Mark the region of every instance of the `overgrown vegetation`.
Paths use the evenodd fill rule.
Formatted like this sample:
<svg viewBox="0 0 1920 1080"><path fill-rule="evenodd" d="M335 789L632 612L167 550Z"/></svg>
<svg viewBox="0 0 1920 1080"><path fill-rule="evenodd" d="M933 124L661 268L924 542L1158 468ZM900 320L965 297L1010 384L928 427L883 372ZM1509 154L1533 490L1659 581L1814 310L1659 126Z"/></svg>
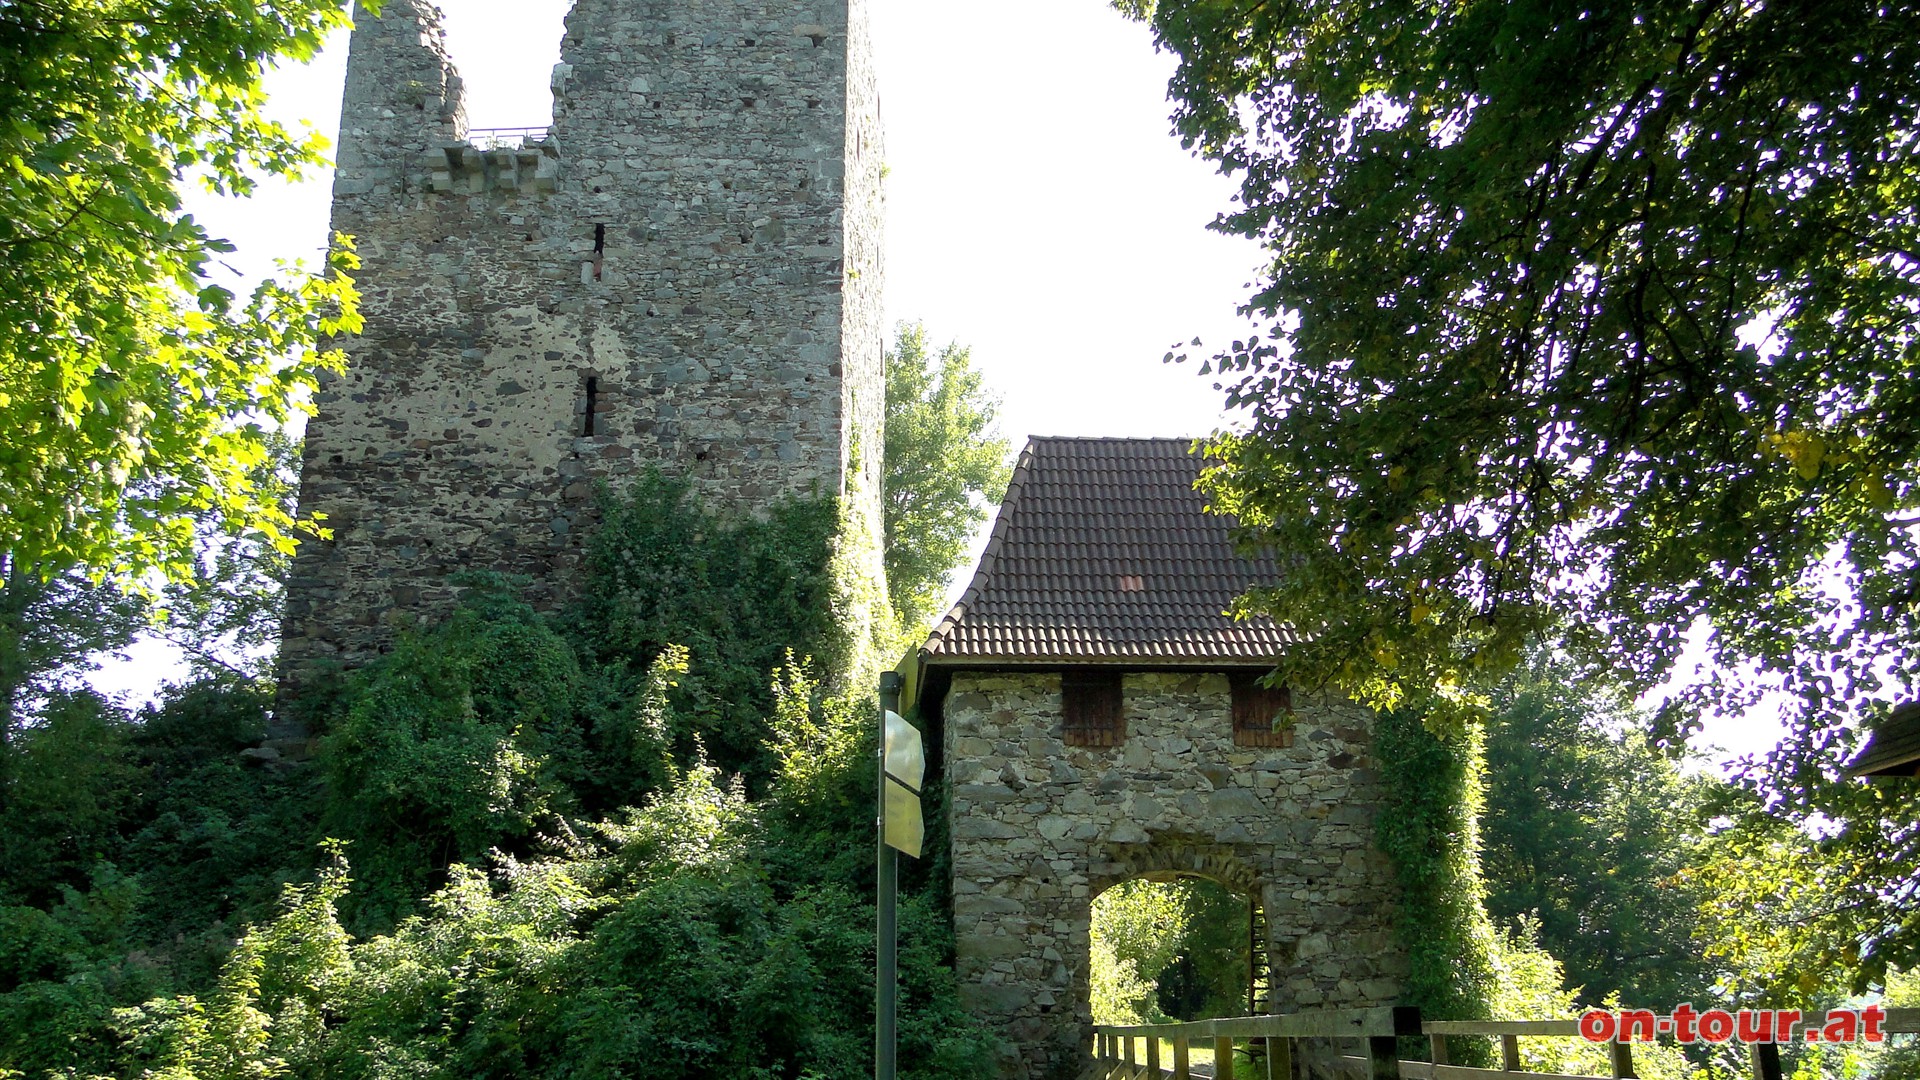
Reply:
<svg viewBox="0 0 1920 1080"><path fill-rule="evenodd" d="M50 691L0 759L0 1068L34 1077L195 1077L861 1076L870 1065L872 711L867 696L835 692L797 645L832 655L833 624L824 616L833 505L796 499L755 520L724 520L702 509L682 484L655 475L607 506L607 526L591 548L589 602L559 617L541 617L515 598L511 581L471 578L462 607L441 623L407 634L317 705L327 725L313 765L291 766L240 753L260 740L270 699L255 683L201 681L134 717L83 691ZM990 1039L960 1013L949 967L951 944L931 877L909 872L902 901L903 1075L934 1078L978 1071Z"/></svg>
<svg viewBox="0 0 1920 1080"><path fill-rule="evenodd" d="M951 342L934 353L920 323L902 323L886 358L888 403L885 434L884 551L889 593L898 621L915 646L933 618L940 616L951 573L960 562L974 531L1004 494L1011 473L1009 444L993 430L998 402L985 388L980 373L972 369L969 348Z"/></svg>
<svg viewBox="0 0 1920 1080"><path fill-rule="evenodd" d="M1182 878L1170 881L1130 880L1114 886L1093 899L1090 929L1090 995L1095 1024L1146 1024L1234 1015L1245 1012L1249 964L1248 899L1206 878Z"/></svg>
<svg viewBox="0 0 1920 1080"><path fill-rule="evenodd" d="M1374 757L1381 772L1384 799L1378 816L1376 844L1392 859L1400 889L1396 931L1410 962L1401 1000L1435 1019L1474 1019L1490 1017L1498 986L1495 958L1499 943L1485 910L1478 832L1483 799L1484 740L1482 730L1472 726L1450 735L1437 735L1414 716L1388 711L1376 719ZM1467 1065L1486 1063L1462 1058Z"/></svg>

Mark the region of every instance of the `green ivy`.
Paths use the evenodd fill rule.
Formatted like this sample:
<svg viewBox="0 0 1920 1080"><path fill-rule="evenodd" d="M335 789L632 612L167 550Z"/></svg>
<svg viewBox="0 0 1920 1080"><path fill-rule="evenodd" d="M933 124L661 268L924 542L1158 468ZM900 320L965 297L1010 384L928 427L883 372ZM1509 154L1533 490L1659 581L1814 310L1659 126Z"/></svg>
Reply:
<svg viewBox="0 0 1920 1080"><path fill-rule="evenodd" d="M851 645L835 618L834 546L841 522L837 499L799 496L775 502L763 517L727 517L710 510L694 495L689 480L650 470L622 494L602 492L602 524L587 545L588 585L578 613L568 620L586 656L641 671L671 644L686 647L689 667L671 695L680 724L671 734L676 752L685 757L697 736L715 765L745 774L757 790L772 773L768 720L774 709L769 675L782 667L788 654L814 657L827 671L842 671Z"/></svg>
<svg viewBox="0 0 1920 1080"><path fill-rule="evenodd" d="M1488 1019L1496 990L1494 930L1486 913L1478 850L1478 822L1483 800L1484 733L1477 725L1447 736L1436 735L1415 715L1383 711L1375 723L1375 749L1385 792L1377 829L1377 845L1394 863L1400 893L1396 932L1410 964L1400 1001L1420 1008L1425 1019ZM1456 1040L1456 1064L1489 1065L1490 1052L1483 1040Z"/></svg>

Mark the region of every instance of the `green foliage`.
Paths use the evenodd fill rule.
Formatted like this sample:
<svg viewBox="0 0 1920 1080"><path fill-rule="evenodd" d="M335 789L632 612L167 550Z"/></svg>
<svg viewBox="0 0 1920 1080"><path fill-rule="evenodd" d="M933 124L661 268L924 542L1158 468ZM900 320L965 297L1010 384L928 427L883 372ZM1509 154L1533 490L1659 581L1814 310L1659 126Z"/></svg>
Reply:
<svg viewBox="0 0 1920 1080"><path fill-rule="evenodd" d="M1497 938L1483 906L1485 891L1479 864L1478 820L1483 806L1484 735L1477 727L1449 736L1436 735L1418 719L1403 713L1382 713L1376 720L1374 755L1381 772L1385 797L1377 821L1377 844L1393 861L1400 890L1396 929L1410 967L1400 1002L1421 1008L1424 1015L1437 1019L1486 1019L1499 983L1494 961ZM1485 1063L1460 1058L1465 1065Z"/></svg>
<svg viewBox="0 0 1920 1080"><path fill-rule="evenodd" d="M457 864L423 910L380 938L353 942L335 912L349 891L344 865L335 860L314 885L288 887L276 918L243 934L209 993L159 997L114 1012L102 1007L71 1017L29 1016L19 1030L80 1037L85 1046L119 1048L90 1060L89 1068L115 1077L234 1078L317 1075L340 1078L709 1075L861 1077L870 1065L872 915L862 877L841 881L815 867L809 877L767 871L789 825L768 826L739 783L698 761L640 809L594 826L564 854L525 862L497 856L491 875ZM928 1079L972 1075L982 1066L988 1039L959 1011L948 965L950 942L925 896L903 897L903 1076ZM813 798L863 781L856 770L812 770L807 779ZM14 1052L0 1057L6 1068L72 1063L72 1054L37 1057ZM852 717L844 708L810 721L831 742L843 738L831 716ZM801 805L776 793L774 806Z"/></svg>
<svg viewBox="0 0 1920 1080"><path fill-rule="evenodd" d="M837 672L850 647L832 617L832 551L839 515L832 499L819 497L781 501L763 518L723 519L694 498L689 481L652 472L638 480L624 496L602 498L603 524L588 543L587 562L591 583L578 613L569 620L585 654L604 662L644 667L672 643L686 648L689 666L671 693L678 725L671 732L675 752L685 757L697 734L716 763L760 783L772 773L768 721L773 711L768 674L780 668L789 652L816 658L826 670Z"/></svg>
<svg viewBox="0 0 1920 1080"><path fill-rule="evenodd" d="M363 669L320 754L327 772L326 834L351 840L370 886L356 914L376 926L408 910L414 900L430 891L447 864L477 860L496 846L524 843L542 820L571 809L573 787L584 779L586 746L581 667L567 642L496 582L476 581L465 603L441 626L400 637L390 653ZM623 732L628 759L638 748Z"/></svg>
<svg viewBox="0 0 1920 1080"><path fill-rule="evenodd" d="M1248 978L1251 956L1249 899L1205 878L1181 879L1186 927L1178 956L1158 979L1158 1003L1166 1015L1185 1020L1244 1014L1248 1005Z"/></svg>
<svg viewBox="0 0 1920 1080"><path fill-rule="evenodd" d="M1708 963L1698 909L1704 898L1690 870L1703 859L1710 804L1726 785L1703 775L1686 775L1644 736L1646 719L1618 695L1579 681L1569 665L1542 653L1490 694L1494 713L1488 724L1486 809L1481 823L1487 911L1508 928L1529 927L1588 1005L1615 997L1633 1006L1664 1007L1683 1001L1705 1007L1723 970Z"/></svg>
<svg viewBox="0 0 1920 1080"><path fill-rule="evenodd" d="M74 571L45 580L0 552L0 744L13 737L15 726L33 711L40 697L71 682L72 676L91 667L94 656L128 645L144 623L139 604L112 587L93 584Z"/></svg>
<svg viewBox="0 0 1920 1080"><path fill-rule="evenodd" d="M1499 930L1494 936L1491 960L1496 977L1496 989L1489 1003L1492 1020L1577 1019L1583 1009L1577 988L1568 988L1559 961L1539 944L1536 924L1523 918L1515 928ZM1522 1066L1525 1071L1570 1076L1607 1076L1612 1074L1609 1048L1575 1037L1523 1038L1519 1043ZM1636 1044L1632 1049L1635 1074L1648 1080L1733 1080L1744 1072L1708 1064L1704 1068L1692 1062L1678 1046L1671 1044ZM1618 994L1589 1004L1615 1009L1622 1008ZM1658 1011L1669 1009L1674 1002L1662 1002ZM1456 1037L1452 1044L1467 1042ZM1491 1054L1491 1041L1484 1048Z"/></svg>
<svg viewBox="0 0 1920 1080"><path fill-rule="evenodd" d="M0 898L18 903L46 904L58 897L62 887L83 883L94 864L113 855L119 833L137 802L137 773L124 720L93 693L58 693L41 711L34 726L22 730L0 758Z"/></svg>
<svg viewBox="0 0 1920 1080"><path fill-rule="evenodd" d="M287 279L264 282L245 302L206 279L212 257L233 249L180 212L178 178L190 174L215 191L245 195L261 175L293 176L324 161L318 135L297 135L264 118L259 83L264 65L278 56L306 60L347 16L342 0L167 4L138 0L25 0L0 7L0 309L0 427L9 432L0 459L0 547L14 568L48 578L77 565L138 580L151 569L176 579L190 576L196 528L205 523L290 550L293 521L255 482L253 467L266 457L269 427L287 421L319 372L339 363L315 348L321 335L357 329L350 248L343 243L330 260L333 276L313 276L293 266Z"/></svg>
<svg viewBox="0 0 1920 1080"><path fill-rule="evenodd" d="M257 750L272 689L238 679L200 680L131 719L88 696L51 696L0 759L6 765L0 858L11 860L0 905L0 1075L136 1078L663 1076L863 1077L871 1055L873 711L869 696L833 694L804 655L783 653L757 678L758 784L706 757L712 701L686 684L748 678L738 655L713 663L659 633L689 629L730 648L757 649L783 625L834 630L803 606L826 603L824 562L836 516L830 504L792 503L766 521L727 525L704 513L681 488L654 503L687 516L615 525L666 533L600 609L620 618L596 625L538 617L500 579L471 576L460 609L440 624L413 629L318 704L325 733L314 765L262 764ZM959 1010L938 868L914 866L902 874L903 1076L930 1079L979 1074L992 1040ZM770 580L750 582L722 556L743 557ZM707 594L670 579L696 565ZM699 523L679 552L664 550L687 520ZM361 879L350 886L340 852L351 847ZM759 604L774 628L726 625L750 620ZM338 836L316 869L314 844Z"/></svg>
<svg viewBox="0 0 1920 1080"><path fill-rule="evenodd" d="M883 497L887 590L901 627L909 633L923 631L938 614L953 570L964 555L973 532L1003 495L1010 475L1008 443L993 432L997 401L987 392L966 348L952 343L932 354L920 323L900 324L894 347L887 355L887 396Z"/></svg>
<svg viewBox="0 0 1920 1080"><path fill-rule="evenodd" d="M1118 884L1097 896L1092 904L1090 990L1096 1023L1137 1024L1238 1015L1246 1012L1250 955L1248 899L1208 879L1181 878L1170 881L1132 880Z"/></svg>
<svg viewBox="0 0 1920 1080"><path fill-rule="evenodd" d="M1724 670L1752 669L1679 699L1657 724L1663 737L1685 732L1703 707L1737 716L1754 686L1777 679L1800 703L1788 745L1747 779L1772 813L1838 833L1828 913L1802 950L1821 965L1852 965L1859 986L1920 956L1920 924L1910 920L1920 795L1838 781L1860 721L1920 681L1920 612L1912 577L1920 559L1920 267L1920 164L1920 11L1822 2L1734 5L1523 2L1443 6L1327 0L1164 0L1150 12L1157 43L1177 56L1174 122L1185 142L1241 181L1237 201L1215 227L1264 242L1274 260L1247 308L1270 324L1203 363L1246 420L1212 445L1211 502L1292 560L1285 580L1247 600L1309 643L1283 657L1280 679L1297 686L1333 683L1373 706L1417 708L1443 729L1477 720L1485 703L1462 689L1518 665L1531 638L1558 630L1589 672L1611 674L1637 695L1667 680L1697 624ZM1830 947L1849 938L1863 946L1856 962Z"/></svg>
<svg viewBox="0 0 1920 1080"><path fill-rule="evenodd" d="M1133 880L1116 885L1094 898L1090 920L1090 989L1094 1024L1128 1024L1164 1022L1155 993L1156 983L1179 954L1187 929L1187 899L1180 883Z"/></svg>

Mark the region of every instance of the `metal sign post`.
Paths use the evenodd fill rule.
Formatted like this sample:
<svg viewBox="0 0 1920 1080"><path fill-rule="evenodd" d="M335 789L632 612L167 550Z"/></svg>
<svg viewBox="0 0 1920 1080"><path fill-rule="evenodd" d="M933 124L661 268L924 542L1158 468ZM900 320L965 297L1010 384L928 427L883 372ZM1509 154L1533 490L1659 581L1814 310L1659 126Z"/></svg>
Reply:
<svg viewBox="0 0 1920 1080"><path fill-rule="evenodd" d="M879 688L881 712L878 743L877 844L876 1019L875 1080L895 1080L897 1029L897 849L919 858L925 831L919 796L924 779L925 757L920 733L897 714L903 679L897 672L882 673Z"/></svg>

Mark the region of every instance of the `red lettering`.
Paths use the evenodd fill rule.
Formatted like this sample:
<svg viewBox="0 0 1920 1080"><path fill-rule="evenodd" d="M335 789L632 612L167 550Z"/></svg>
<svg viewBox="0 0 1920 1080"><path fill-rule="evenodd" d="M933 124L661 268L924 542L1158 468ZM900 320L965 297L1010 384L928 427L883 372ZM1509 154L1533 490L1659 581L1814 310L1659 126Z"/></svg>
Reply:
<svg viewBox="0 0 1920 1080"><path fill-rule="evenodd" d="M1700 1036L1704 1041L1717 1044L1727 1042L1734 1035L1735 1023L1733 1016L1725 1010L1714 1009L1701 1014L1699 1020Z"/></svg>
<svg viewBox="0 0 1920 1080"><path fill-rule="evenodd" d="M1857 1040L1859 1016L1852 1010L1836 1009L1828 1013L1828 1021L1822 1033L1822 1042L1851 1042Z"/></svg>
<svg viewBox="0 0 1920 1080"><path fill-rule="evenodd" d="M1583 1013L1579 1019L1579 1033L1590 1042L1604 1043L1613 1042L1616 1030L1616 1022L1612 1013L1606 1010L1590 1009Z"/></svg>
<svg viewBox="0 0 1920 1080"><path fill-rule="evenodd" d="M1885 1018L1885 1009L1878 1004L1867 1006L1861 1010L1860 1015L1864 1025L1863 1038L1867 1042L1880 1043L1885 1041L1886 1036L1881 1026Z"/></svg>
<svg viewBox="0 0 1920 1080"><path fill-rule="evenodd" d="M1739 1041L1746 1043L1770 1043L1775 1041L1774 1013L1770 1010L1760 1009L1742 1009L1737 1015Z"/></svg>
<svg viewBox="0 0 1920 1080"><path fill-rule="evenodd" d="M1677 1042L1684 1044L1692 1043L1697 1036L1696 1025L1698 1014L1689 1003L1681 1003L1673 1008L1674 1035Z"/></svg>
<svg viewBox="0 0 1920 1080"><path fill-rule="evenodd" d="M1794 1026L1800 1021L1802 1014L1797 1010L1780 1010L1775 1013L1774 1028L1776 1039L1783 1042L1791 1041Z"/></svg>
<svg viewBox="0 0 1920 1080"><path fill-rule="evenodd" d="M1655 1014L1650 1010L1622 1010L1619 1016L1619 1028L1616 1038L1619 1042L1639 1041L1646 1042L1656 1041L1657 1023Z"/></svg>

